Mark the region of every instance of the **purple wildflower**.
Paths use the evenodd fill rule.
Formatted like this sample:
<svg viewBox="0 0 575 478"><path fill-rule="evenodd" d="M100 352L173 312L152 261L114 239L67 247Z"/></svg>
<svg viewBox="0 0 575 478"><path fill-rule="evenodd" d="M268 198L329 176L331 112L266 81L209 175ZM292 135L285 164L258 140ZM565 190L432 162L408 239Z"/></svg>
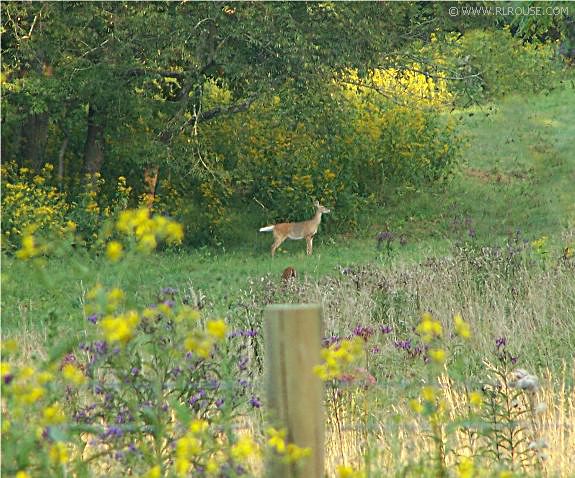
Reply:
<svg viewBox="0 0 575 478"><path fill-rule="evenodd" d="M197 403L199 401L206 396L206 394L205 390L201 389L198 393L194 394L188 401L189 405L193 405Z"/></svg>
<svg viewBox="0 0 575 478"><path fill-rule="evenodd" d="M115 426L111 426L107 428L107 430L100 435L100 438L104 439L109 438L120 438L123 434L123 430L120 428Z"/></svg>
<svg viewBox="0 0 575 478"><path fill-rule="evenodd" d="M499 349L505 347L507 344L507 339L504 337L498 337L495 342L497 349Z"/></svg>
<svg viewBox="0 0 575 478"><path fill-rule="evenodd" d="M215 404L217 408L221 408L221 407L224 403L224 399L222 398L218 398L215 402Z"/></svg>
<svg viewBox="0 0 575 478"><path fill-rule="evenodd" d="M99 315L96 313L92 314L87 317L87 320L93 324L96 324L99 318Z"/></svg>
<svg viewBox="0 0 575 478"><path fill-rule="evenodd" d="M339 343L341 339L341 337L334 335L333 335L329 337L324 337L322 341L322 347L328 347L335 344Z"/></svg>
<svg viewBox="0 0 575 478"><path fill-rule="evenodd" d="M93 344L93 349L95 353L99 355L103 355L107 352L108 348L107 343L104 341L95 341Z"/></svg>
<svg viewBox="0 0 575 478"><path fill-rule="evenodd" d="M178 376L182 373L182 369L178 366L175 367L169 371L169 374L173 376L174 378Z"/></svg>
<svg viewBox="0 0 575 478"><path fill-rule="evenodd" d="M259 398L253 395L249 401L250 405L254 408L260 408L261 406L261 402Z"/></svg>
<svg viewBox="0 0 575 478"><path fill-rule="evenodd" d="M370 337L374 334L374 329L369 326L365 326L359 325L354 328L353 333L356 336L360 337L365 341L367 342Z"/></svg>
<svg viewBox="0 0 575 478"><path fill-rule="evenodd" d="M249 361L249 357L245 356L242 356L238 362L238 367L240 371L243 371L247 369L247 365Z"/></svg>
<svg viewBox="0 0 575 478"><path fill-rule="evenodd" d="M402 350L406 350L406 351L411 349L411 342L408 338L408 340L398 341L399 340L394 341L394 346L398 349Z"/></svg>
<svg viewBox="0 0 575 478"><path fill-rule="evenodd" d="M387 325L382 325L380 328L380 332L383 334L388 334L392 332L393 330L391 326Z"/></svg>

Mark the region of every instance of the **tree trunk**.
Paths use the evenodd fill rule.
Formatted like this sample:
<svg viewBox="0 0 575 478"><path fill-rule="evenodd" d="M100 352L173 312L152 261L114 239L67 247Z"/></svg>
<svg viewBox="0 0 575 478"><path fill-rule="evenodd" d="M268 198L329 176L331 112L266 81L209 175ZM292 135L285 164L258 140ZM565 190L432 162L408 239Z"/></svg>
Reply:
<svg viewBox="0 0 575 478"><path fill-rule="evenodd" d="M91 103L89 106L87 122L87 130L84 154L84 166L85 172L92 175L100 172L104 159L104 126L101 121L101 117L98 115L94 106Z"/></svg>
<svg viewBox="0 0 575 478"><path fill-rule="evenodd" d="M45 151L48 135L48 125L49 117L47 112L42 113L36 113L28 115L23 124L20 147L20 153L23 164L29 165L32 169L37 171L41 169L44 164L45 155Z"/></svg>
<svg viewBox="0 0 575 478"><path fill-rule="evenodd" d="M64 164L64 157L69 141L68 135L66 135L62 144L59 151L58 158L58 182L60 191L64 191L63 190Z"/></svg>

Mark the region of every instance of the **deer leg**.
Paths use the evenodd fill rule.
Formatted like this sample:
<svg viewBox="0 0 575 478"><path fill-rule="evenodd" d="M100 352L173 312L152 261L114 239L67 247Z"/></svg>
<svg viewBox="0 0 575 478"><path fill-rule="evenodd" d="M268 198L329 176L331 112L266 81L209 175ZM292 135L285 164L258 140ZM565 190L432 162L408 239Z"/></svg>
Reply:
<svg viewBox="0 0 575 478"><path fill-rule="evenodd" d="M284 242L286 238L276 237L275 238L274 242L272 245L271 250L271 254L273 258L275 254L275 252L280 245Z"/></svg>
<svg viewBox="0 0 575 478"><path fill-rule="evenodd" d="M311 255L312 253L313 243L312 245L313 240L313 236L308 236L306 237L307 247L306 249L307 255Z"/></svg>

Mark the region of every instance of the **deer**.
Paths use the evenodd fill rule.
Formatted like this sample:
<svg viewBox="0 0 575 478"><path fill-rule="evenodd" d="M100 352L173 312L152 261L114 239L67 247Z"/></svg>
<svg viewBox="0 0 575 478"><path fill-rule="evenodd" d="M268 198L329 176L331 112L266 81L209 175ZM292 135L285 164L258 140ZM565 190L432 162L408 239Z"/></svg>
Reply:
<svg viewBox="0 0 575 478"><path fill-rule="evenodd" d="M315 215L310 220L299 222L285 223L281 223L260 228L259 232L273 232L274 240L271 249L271 255L274 256L277 249L286 239L297 240L305 238L307 245L306 249L307 255L311 255L313 247L313 236L317 233L318 227L321 221L322 214L331 212L329 209L322 205L316 200L314 204L316 211Z"/></svg>
<svg viewBox="0 0 575 478"><path fill-rule="evenodd" d="M294 279L296 279L297 275L297 271L292 267L290 266L286 268L285 268L283 272L281 277L283 282L286 283Z"/></svg>

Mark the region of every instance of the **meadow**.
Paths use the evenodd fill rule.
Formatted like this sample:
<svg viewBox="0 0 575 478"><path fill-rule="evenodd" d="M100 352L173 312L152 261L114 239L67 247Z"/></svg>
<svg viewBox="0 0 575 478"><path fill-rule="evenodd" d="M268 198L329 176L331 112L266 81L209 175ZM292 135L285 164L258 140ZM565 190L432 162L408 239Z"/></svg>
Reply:
<svg viewBox="0 0 575 478"><path fill-rule="evenodd" d="M305 459L306 452L290 446L281 431L266 429L262 376L262 311L270 303L321 303L324 309L326 358L333 354L337 373L326 376L327 476L353 477L414 476L551 476L573 476L575 440L575 383L573 351L575 344L575 118L573 86L566 83L541 96L510 96L498 102L451 112L466 138L462 163L445 182L418 189L386 191L384 207L361 211L364 230L351 236L331 233L338 209L324 217L312 256L307 258L302 241L287 241L272 260L269 253L271 235L247 230L242 244L230 249L207 247L192 251L170 247L149 253L138 253L137 224L129 231L137 238L119 260L109 252L98 255L64 244L51 255L26 261L2 254L2 342L4 390L9 389L10 413L3 416L3 472L18 476L124 476L185 476L190 468L200 476L259 475L263 457L273 453L295 462ZM298 276L286 284L279 277L286 266L294 267ZM38 439L46 455L28 456Z"/></svg>

